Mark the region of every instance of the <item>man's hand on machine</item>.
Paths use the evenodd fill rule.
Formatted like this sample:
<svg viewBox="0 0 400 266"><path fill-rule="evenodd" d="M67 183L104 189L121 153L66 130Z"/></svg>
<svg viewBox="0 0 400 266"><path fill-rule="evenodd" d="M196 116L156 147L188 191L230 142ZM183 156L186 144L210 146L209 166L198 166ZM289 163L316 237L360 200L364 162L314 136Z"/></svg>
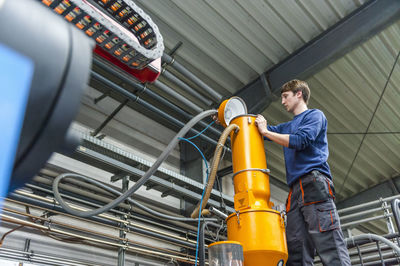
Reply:
<svg viewBox="0 0 400 266"><path fill-rule="evenodd" d="M267 127L267 121L262 115L258 114L256 120L255 118L255 123L258 128L258 129L260 133L260 134L264 135L268 132Z"/></svg>

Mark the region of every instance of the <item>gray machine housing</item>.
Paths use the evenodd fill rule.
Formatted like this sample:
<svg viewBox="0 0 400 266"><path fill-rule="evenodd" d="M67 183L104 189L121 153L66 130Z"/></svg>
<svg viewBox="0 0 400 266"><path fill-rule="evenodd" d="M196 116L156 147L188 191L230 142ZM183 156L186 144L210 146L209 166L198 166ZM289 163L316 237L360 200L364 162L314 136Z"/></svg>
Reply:
<svg viewBox="0 0 400 266"><path fill-rule="evenodd" d="M81 94L86 86L90 71L94 43L81 32L68 23L37 1L27 0L0 0L0 43L32 59L34 63L34 71L22 129L17 150L9 191L13 190L23 185L40 170L53 152L62 150L73 150L79 142L74 137L67 133L71 122L76 116L79 106ZM13 88L1 88L4 90Z"/></svg>

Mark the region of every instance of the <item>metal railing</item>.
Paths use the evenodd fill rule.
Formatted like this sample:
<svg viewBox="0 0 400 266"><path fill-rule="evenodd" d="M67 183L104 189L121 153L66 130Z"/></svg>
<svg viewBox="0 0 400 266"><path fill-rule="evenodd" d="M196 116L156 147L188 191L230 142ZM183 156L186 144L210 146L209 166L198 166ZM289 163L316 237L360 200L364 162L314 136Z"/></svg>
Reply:
<svg viewBox="0 0 400 266"><path fill-rule="evenodd" d="M400 226L400 195L384 198L338 210L338 212L341 216L340 218L342 230L349 236L346 240L352 265L400 265L400 242L399 238ZM383 235L367 234L352 236L352 229L358 229L362 232L368 223L384 221L386 225L387 234ZM315 261L315 265L323 265L318 257ZM392 222L394 218L395 223Z"/></svg>

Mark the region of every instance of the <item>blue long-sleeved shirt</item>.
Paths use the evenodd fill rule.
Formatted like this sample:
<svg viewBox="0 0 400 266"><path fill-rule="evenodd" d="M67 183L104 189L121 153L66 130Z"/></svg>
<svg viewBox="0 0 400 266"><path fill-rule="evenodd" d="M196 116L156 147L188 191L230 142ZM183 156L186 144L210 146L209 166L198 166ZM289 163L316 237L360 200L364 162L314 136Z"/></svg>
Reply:
<svg viewBox="0 0 400 266"><path fill-rule="evenodd" d="M292 121L274 126L268 126L268 130L282 134L289 134L289 148L284 147L284 154L286 169L287 184L290 186L300 177L314 170L317 170L331 178L330 168L327 162L329 154L327 136L327 120L323 112L317 109L309 109L295 116Z"/></svg>

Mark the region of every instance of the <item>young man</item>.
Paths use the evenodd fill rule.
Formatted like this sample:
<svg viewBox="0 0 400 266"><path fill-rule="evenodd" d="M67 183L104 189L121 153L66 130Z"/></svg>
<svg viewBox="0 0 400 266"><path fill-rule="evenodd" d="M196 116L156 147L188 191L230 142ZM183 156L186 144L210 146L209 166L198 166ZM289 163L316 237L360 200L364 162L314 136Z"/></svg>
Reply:
<svg viewBox="0 0 400 266"><path fill-rule="evenodd" d="M306 82L298 80L292 80L283 85L281 91L282 103L288 112L294 115L293 120L276 126L269 126L263 115L258 115L255 121L261 134L268 139L284 146L284 155L286 168L287 182L290 188L286 206L287 216L287 225L286 232L289 255L287 265L313 265L315 250L319 255L323 264L328 266L343 265L351 265L343 234L340 227L339 219L334 200L334 188L328 162L327 121L322 111L315 109L308 109L307 105L310 95L310 90Z"/></svg>

